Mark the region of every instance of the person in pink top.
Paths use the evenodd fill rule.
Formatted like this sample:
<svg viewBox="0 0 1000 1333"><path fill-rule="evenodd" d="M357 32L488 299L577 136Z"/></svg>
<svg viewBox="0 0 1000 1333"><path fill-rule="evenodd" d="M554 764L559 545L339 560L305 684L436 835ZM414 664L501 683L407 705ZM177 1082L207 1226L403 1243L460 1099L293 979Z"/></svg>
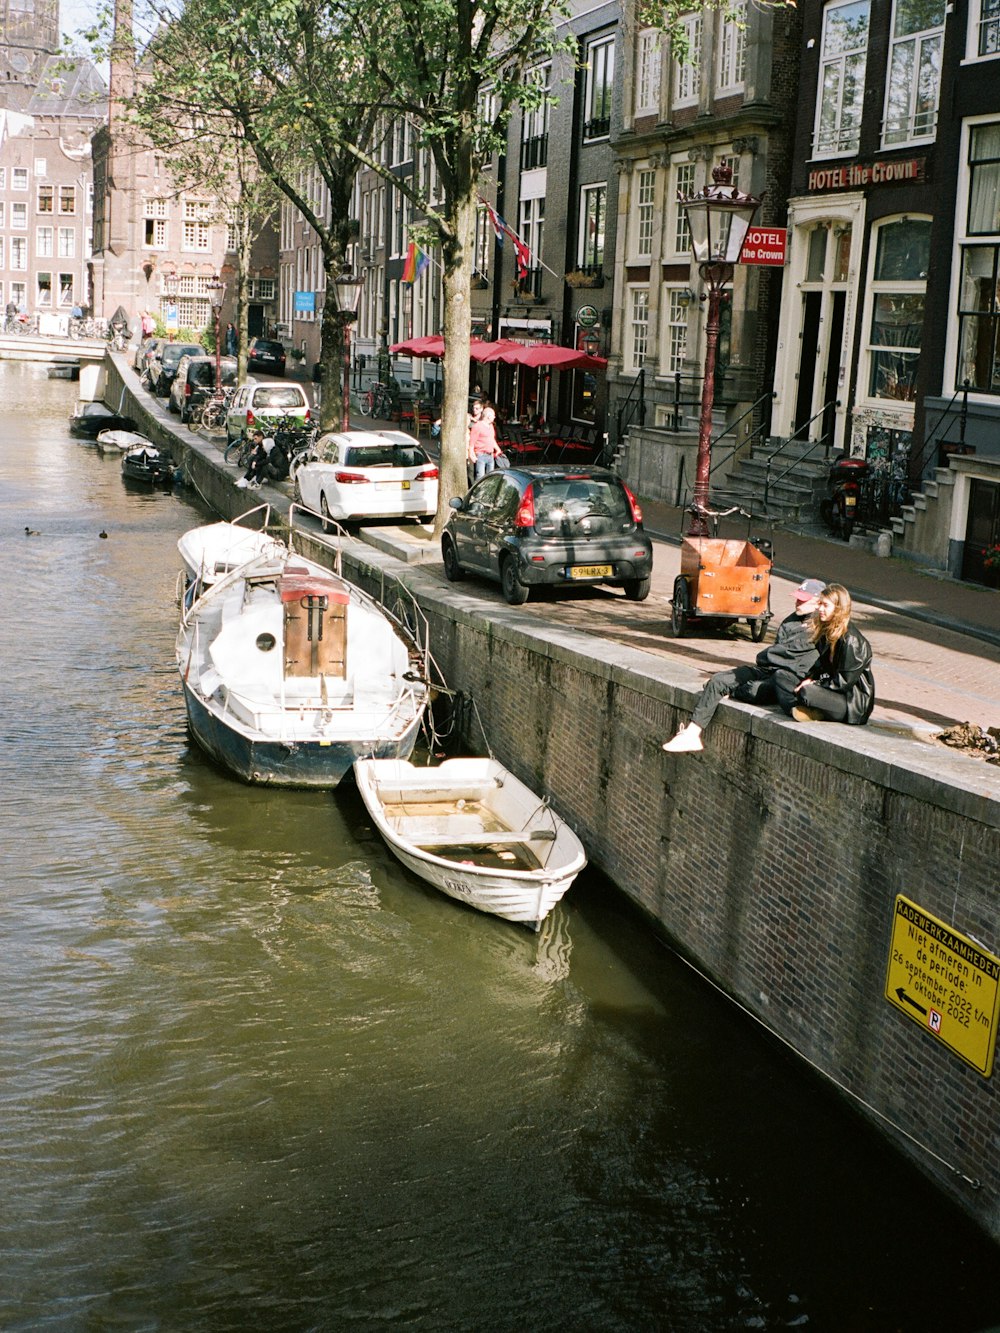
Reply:
<svg viewBox="0 0 1000 1333"><path fill-rule="evenodd" d="M474 408L469 430L468 455L469 459L474 465L474 481L494 470L497 457L501 451L495 434L495 412L493 407L487 400L480 413Z"/></svg>

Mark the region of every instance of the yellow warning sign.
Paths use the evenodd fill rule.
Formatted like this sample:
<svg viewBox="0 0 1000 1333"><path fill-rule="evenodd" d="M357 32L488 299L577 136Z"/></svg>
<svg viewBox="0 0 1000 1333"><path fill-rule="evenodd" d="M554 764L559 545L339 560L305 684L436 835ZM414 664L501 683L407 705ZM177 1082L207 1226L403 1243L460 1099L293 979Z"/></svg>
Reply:
<svg viewBox="0 0 1000 1333"><path fill-rule="evenodd" d="M1000 999L1000 960L970 938L964 936L901 895L896 898L885 992L887 999L985 1077L992 1074Z"/></svg>

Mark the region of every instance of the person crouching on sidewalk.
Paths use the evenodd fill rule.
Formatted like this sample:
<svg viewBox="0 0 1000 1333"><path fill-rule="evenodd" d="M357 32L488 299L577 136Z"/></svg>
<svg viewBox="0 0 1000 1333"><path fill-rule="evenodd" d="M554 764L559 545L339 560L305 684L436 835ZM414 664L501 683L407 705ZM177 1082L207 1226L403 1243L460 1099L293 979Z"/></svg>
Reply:
<svg viewBox="0 0 1000 1333"><path fill-rule="evenodd" d="M852 600L848 591L843 585L829 584L822 590L811 626L812 633L819 656L814 669L791 689L787 681L776 679L779 702L784 710L797 721L833 721L862 726L869 720L875 704L875 687L871 667L873 656L870 644L851 623Z"/></svg>
<svg viewBox="0 0 1000 1333"><path fill-rule="evenodd" d="M775 641L758 654L756 663L713 675L706 684L695 706L691 721L661 747L667 753L689 753L703 750L702 734L723 699L732 696L743 702L760 704L777 702L778 698L775 681L779 671L792 688L812 671L819 657L812 630L812 618L817 609L819 596L825 586L819 579L807 579L795 590L795 609L779 626Z"/></svg>

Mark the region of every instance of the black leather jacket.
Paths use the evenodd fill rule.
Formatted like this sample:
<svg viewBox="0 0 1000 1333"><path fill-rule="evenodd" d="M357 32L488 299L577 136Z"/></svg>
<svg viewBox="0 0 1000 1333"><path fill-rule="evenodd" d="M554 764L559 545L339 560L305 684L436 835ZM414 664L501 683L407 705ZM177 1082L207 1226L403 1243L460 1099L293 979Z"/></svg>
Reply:
<svg viewBox="0 0 1000 1333"><path fill-rule="evenodd" d="M819 657L812 678L824 687L845 695L847 700L847 714L845 721L850 724L863 724L868 721L875 704L875 689L871 666L873 656L871 646L862 634L850 625L831 653L822 638L818 641Z"/></svg>

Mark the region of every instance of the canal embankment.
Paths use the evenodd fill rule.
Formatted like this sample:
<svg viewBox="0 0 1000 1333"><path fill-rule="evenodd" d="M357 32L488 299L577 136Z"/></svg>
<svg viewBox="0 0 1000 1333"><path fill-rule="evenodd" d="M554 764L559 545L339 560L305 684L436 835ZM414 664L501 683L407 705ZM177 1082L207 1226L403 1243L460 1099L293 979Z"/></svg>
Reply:
<svg viewBox="0 0 1000 1333"><path fill-rule="evenodd" d="M375 593L395 581L411 594L428 620L434 657L451 687L474 699L491 746L504 763L548 798L582 835L591 858L679 952L797 1054L851 1098L857 1110L1000 1242L1000 1109L991 1059L997 1024L998 870L1000 863L1000 768L871 728L801 727L772 712L735 705L722 710L699 757L663 755L659 744L690 712L696 693L684 664L560 624L528 619L517 610L442 583L430 570L358 541L341 543L345 572ZM109 358L107 400L117 405L124 393L139 428L168 448L204 501L226 518L245 511L247 502L214 444L174 428L164 408L149 401L121 357ZM329 561L332 544L317 533L295 537L306 553ZM289 496L276 490L259 494L287 516ZM468 735L469 746L481 749L482 736Z"/></svg>

